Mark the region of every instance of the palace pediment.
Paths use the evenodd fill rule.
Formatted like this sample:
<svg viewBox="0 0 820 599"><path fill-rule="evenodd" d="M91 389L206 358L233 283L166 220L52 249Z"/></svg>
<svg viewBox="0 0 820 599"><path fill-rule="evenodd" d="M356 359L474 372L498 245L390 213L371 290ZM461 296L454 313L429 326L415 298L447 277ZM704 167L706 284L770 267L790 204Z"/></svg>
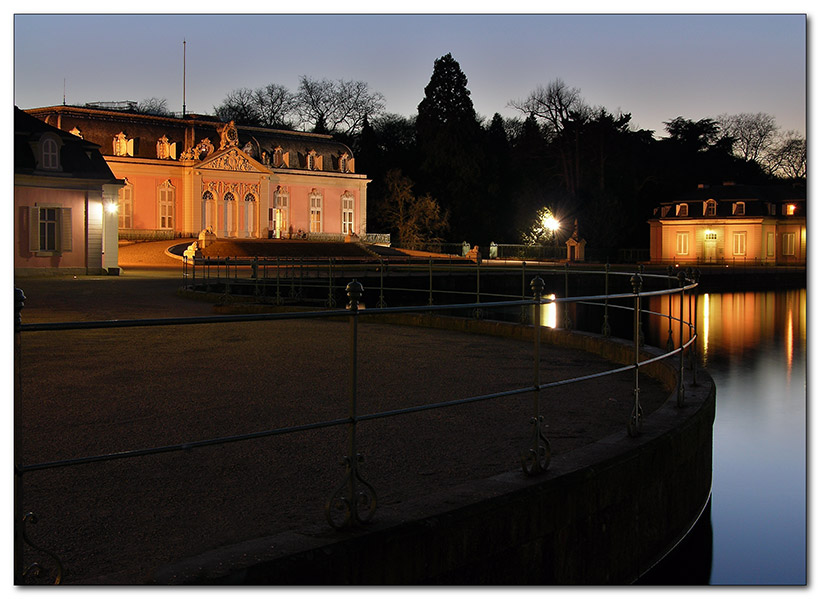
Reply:
<svg viewBox="0 0 820 599"><path fill-rule="evenodd" d="M237 147L229 147L229 148L215 152L206 157L203 161L199 163L198 168L216 170L239 172L250 172L267 173L268 171L265 167Z"/></svg>

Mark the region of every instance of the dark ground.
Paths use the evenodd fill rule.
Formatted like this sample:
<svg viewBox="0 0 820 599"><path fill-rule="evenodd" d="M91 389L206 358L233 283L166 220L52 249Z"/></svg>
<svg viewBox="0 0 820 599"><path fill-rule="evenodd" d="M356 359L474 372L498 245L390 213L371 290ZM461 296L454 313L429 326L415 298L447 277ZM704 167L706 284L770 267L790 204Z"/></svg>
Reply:
<svg viewBox="0 0 820 599"><path fill-rule="evenodd" d="M29 464L167 445L347 417L350 325L342 321L297 320L291 321L28 333L22 334L20 369L22 420L19 463ZM139 584L148 580L155 568L226 545L289 530L330 537L334 534L324 518L324 503L343 478L347 429L338 427L157 455L31 472L23 476L24 508L36 513L40 521L29 528L32 541L60 556L65 566L64 584ZM409 498L519 468L519 457L529 443L532 394L359 424L359 450L365 457L362 476L375 487L383 514ZM532 345L515 340L363 322L359 328L359 412L365 413L525 387L532 383ZM212 315L212 305L178 297L179 269L151 243L122 248L120 277L28 278L14 281L27 295L22 322L62 321ZM542 409L553 454L570 451L626 427L632 404L633 373L624 373L542 393ZM541 359L542 382L605 370L613 365L584 352L543 347ZM660 384L644 377L640 383L644 414L654 410L668 394ZM28 551L27 556L48 566L48 557Z"/></svg>

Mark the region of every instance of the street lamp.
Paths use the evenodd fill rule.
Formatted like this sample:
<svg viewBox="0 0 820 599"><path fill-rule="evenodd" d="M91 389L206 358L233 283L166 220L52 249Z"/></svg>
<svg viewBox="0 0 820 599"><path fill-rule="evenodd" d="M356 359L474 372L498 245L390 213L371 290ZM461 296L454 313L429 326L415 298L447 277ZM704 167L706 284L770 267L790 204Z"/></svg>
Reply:
<svg viewBox="0 0 820 599"><path fill-rule="evenodd" d="M549 231L554 243L556 255L558 251L557 231L562 227L560 222L547 208L542 215L541 224L545 231Z"/></svg>

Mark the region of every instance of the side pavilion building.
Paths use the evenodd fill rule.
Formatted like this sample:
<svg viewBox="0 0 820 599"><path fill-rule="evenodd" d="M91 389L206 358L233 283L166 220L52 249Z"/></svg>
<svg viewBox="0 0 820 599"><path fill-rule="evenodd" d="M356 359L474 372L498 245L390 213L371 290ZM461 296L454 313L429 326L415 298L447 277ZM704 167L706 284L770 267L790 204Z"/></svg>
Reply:
<svg viewBox="0 0 820 599"><path fill-rule="evenodd" d="M717 186L700 185L696 190L670 201L662 202L649 222L650 232L650 262L656 264L739 264L806 265L806 186L780 185L754 186L725 183Z"/></svg>
<svg viewBox="0 0 820 599"><path fill-rule="evenodd" d="M193 114L185 117L147 115L108 107L55 106L27 110L28 114L62 130L99 145L108 167L124 184L118 195L119 239L169 239L177 237L195 237L206 228L220 238L272 238L301 237L325 240L339 240L354 234L362 238L367 234L367 176L355 173L355 160L350 149L329 135L240 126Z"/></svg>

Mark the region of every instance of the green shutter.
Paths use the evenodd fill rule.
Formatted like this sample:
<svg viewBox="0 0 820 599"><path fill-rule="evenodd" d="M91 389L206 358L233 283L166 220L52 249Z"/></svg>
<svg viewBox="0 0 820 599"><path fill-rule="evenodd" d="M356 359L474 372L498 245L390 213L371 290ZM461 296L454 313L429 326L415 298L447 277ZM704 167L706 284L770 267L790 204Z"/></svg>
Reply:
<svg viewBox="0 0 820 599"><path fill-rule="evenodd" d="M71 208L59 208L59 225L60 229L59 234L59 251L64 252L68 252L72 251L72 244L73 242L72 231Z"/></svg>
<svg viewBox="0 0 820 599"><path fill-rule="evenodd" d="M40 247L39 232L39 207L34 206L29 208L29 251L34 253L39 251Z"/></svg>

